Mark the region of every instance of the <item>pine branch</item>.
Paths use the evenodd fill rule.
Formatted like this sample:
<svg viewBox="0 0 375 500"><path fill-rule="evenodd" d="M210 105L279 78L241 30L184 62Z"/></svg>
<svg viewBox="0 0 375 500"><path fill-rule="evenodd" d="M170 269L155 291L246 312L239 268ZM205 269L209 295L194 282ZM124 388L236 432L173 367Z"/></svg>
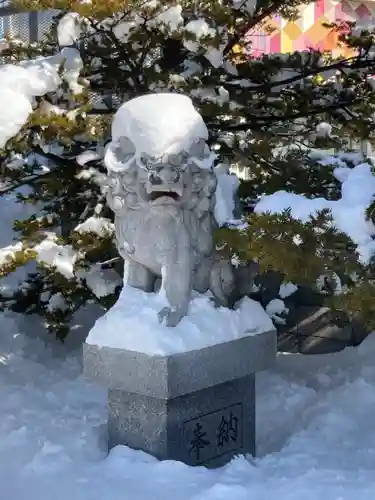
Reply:
<svg viewBox="0 0 375 500"><path fill-rule="evenodd" d="M346 69L355 70L375 68L375 58L369 61L359 56L353 56L327 65L314 68L310 68L307 64L299 74L282 80L273 81L245 87L248 92L269 93L272 88L279 87L281 88L289 86L303 79L321 74ZM238 76L232 77L233 83L230 80L225 83L228 85L237 85ZM223 85L226 90L231 90L227 88ZM293 69L291 68L282 68L285 69Z"/></svg>
<svg viewBox="0 0 375 500"><path fill-rule="evenodd" d="M264 125L282 122L294 121L300 118L305 118L318 115L324 113L329 113L332 111L340 109L346 110L348 106L352 106L361 102L361 99L354 99L351 101L343 102L312 108L307 111L292 114L288 114L277 116L273 115L263 116L259 116L247 114L247 122L233 125L226 125L225 122L215 123L208 123L208 129L232 132L254 130L258 130Z"/></svg>
<svg viewBox="0 0 375 500"><path fill-rule="evenodd" d="M55 172L52 171L39 174L32 175L25 177L20 181L7 186L2 188L0 188L0 195L3 195L11 192L18 189L19 188L26 185L31 185L35 184L40 178L46 179L45 178L51 177L55 175Z"/></svg>
<svg viewBox="0 0 375 500"><path fill-rule="evenodd" d="M39 182L46 179L55 177L58 173L59 169L67 168L67 163L76 166L75 156L73 157L61 157L52 153L47 153L42 150L40 146L35 146L33 151L56 164L57 168L53 168L49 171L45 172L42 172L24 177L18 181L13 183L10 185L0 188L0 195L5 195L3 194L9 193L25 185L34 185Z"/></svg>

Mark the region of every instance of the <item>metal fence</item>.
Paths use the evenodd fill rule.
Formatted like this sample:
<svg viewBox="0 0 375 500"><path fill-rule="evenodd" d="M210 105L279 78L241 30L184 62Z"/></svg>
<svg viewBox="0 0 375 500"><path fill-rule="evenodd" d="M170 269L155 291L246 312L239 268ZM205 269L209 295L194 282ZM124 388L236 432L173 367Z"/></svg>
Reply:
<svg viewBox="0 0 375 500"><path fill-rule="evenodd" d="M0 2L0 40L7 36L27 42L31 43L40 41L46 33L47 34L51 26L53 19L57 11L52 10L40 12L20 12L13 8L6 2Z"/></svg>

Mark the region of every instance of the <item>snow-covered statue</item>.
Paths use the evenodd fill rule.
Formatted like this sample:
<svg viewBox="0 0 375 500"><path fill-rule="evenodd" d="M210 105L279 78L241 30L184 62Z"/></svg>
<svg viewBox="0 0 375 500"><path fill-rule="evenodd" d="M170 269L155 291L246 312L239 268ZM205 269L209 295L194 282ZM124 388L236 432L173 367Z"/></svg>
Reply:
<svg viewBox="0 0 375 500"><path fill-rule="evenodd" d="M125 262L124 285L138 288L151 293L160 285L165 294L168 306L159 311L159 319L169 326L176 326L187 313L192 290L203 293L210 290L220 305L227 305L233 290L234 278L232 266L216 256L212 236L216 223L214 218L215 194L217 179L213 166L215 156L206 143L208 132L203 120L188 97L179 94L162 93L142 96L126 102L115 115L112 127L112 141L107 147L104 161L108 171L107 200L115 215L116 236L118 249Z"/></svg>

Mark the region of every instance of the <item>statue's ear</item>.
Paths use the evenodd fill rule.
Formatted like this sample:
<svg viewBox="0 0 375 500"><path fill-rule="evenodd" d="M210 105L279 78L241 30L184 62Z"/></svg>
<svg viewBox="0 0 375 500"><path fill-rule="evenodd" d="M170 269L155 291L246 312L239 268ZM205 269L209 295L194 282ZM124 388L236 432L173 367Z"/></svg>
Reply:
<svg viewBox="0 0 375 500"><path fill-rule="evenodd" d="M129 138L125 137L120 137L119 140L119 145L122 152L125 156L130 155L134 155L136 151L135 145L133 143Z"/></svg>
<svg viewBox="0 0 375 500"><path fill-rule="evenodd" d="M126 137L121 137L114 141L113 141L107 145L105 155L104 162L108 170L111 170L115 172L125 171L130 166L135 154L136 150L134 145L131 140Z"/></svg>
<svg viewBox="0 0 375 500"><path fill-rule="evenodd" d="M205 140L202 138L196 141L191 147L189 152L191 156L199 159L203 159L207 157L210 153L210 152Z"/></svg>

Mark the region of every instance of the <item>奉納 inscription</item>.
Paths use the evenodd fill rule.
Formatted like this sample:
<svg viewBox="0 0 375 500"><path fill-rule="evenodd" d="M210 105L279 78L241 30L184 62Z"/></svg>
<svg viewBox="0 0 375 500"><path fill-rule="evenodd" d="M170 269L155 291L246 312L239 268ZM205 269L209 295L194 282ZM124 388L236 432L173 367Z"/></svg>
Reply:
<svg viewBox="0 0 375 500"><path fill-rule="evenodd" d="M231 452L240 451L243 445L242 418L242 404L238 403L219 410L200 416L185 422L184 426L185 444L190 461L198 465Z"/></svg>

